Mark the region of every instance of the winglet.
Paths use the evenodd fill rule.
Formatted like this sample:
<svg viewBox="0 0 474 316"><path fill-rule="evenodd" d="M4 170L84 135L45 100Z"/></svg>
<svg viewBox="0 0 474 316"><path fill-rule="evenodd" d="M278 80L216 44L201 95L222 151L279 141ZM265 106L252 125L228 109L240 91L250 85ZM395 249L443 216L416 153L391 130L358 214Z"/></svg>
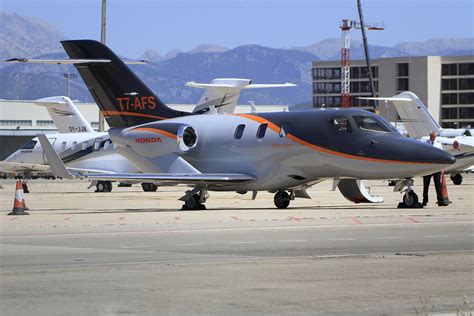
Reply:
<svg viewBox="0 0 474 316"><path fill-rule="evenodd" d="M51 144L47 138L44 134L37 135L42 147L43 151L46 156L52 172L54 176L63 178L68 179L72 179L75 177L70 174L63 163L61 159L55 151Z"/></svg>

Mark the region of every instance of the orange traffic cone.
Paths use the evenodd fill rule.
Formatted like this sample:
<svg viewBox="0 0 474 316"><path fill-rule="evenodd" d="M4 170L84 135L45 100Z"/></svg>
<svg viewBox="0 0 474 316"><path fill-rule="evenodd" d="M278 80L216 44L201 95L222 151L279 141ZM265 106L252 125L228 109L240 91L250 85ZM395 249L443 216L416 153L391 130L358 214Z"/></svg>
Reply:
<svg viewBox="0 0 474 316"><path fill-rule="evenodd" d="M25 212L24 197L24 195L22 186L22 182L23 181L19 180L16 185L15 195L13 208L11 212L7 215L29 215L29 213Z"/></svg>
<svg viewBox="0 0 474 316"><path fill-rule="evenodd" d="M442 203L437 202L439 206L446 206L450 204L451 203L449 199L447 189L446 178L444 172L442 174L442 189L441 193L442 197Z"/></svg>

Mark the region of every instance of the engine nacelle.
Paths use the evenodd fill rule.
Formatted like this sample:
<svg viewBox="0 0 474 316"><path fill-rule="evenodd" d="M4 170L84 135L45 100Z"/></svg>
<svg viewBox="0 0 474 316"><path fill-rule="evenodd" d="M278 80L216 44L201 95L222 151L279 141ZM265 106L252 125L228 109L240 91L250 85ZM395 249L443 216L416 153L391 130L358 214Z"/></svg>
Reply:
<svg viewBox="0 0 474 316"><path fill-rule="evenodd" d="M198 135L195 129L190 125L179 123L150 123L148 124L129 128L118 131L109 131L110 135L114 142L121 146L125 146L130 148L137 153L145 157L151 158L173 153L181 154L189 151L196 147L198 140Z"/></svg>

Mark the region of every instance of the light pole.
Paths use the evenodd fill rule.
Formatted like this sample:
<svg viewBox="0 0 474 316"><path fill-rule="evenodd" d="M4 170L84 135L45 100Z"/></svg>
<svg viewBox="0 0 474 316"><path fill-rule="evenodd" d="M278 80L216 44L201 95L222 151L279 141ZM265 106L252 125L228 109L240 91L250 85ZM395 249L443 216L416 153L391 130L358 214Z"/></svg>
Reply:
<svg viewBox="0 0 474 316"><path fill-rule="evenodd" d="M101 43L105 45L106 41L106 0L102 0L102 7L101 26ZM99 109L99 131L101 132L105 130L104 117L101 111Z"/></svg>
<svg viewBox="0 0 474 316"><path fill-rule="evenodd" d="M77 76L76 74L72 73L63 73L64 78L66 78L67 82L67 96L70 97L70 79L76 78Z"/></svg>

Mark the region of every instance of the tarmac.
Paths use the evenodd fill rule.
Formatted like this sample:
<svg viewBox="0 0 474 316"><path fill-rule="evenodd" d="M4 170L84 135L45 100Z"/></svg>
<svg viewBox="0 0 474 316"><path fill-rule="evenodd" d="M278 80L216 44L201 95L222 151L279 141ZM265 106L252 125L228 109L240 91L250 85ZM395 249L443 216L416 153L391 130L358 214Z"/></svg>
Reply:
<svg viewBox="0 0 474 316"><path fill-rule="evenodd" d="M448 178L448 191L452 204L446 207L437 207L433 185L430 192L431 203L423 209L396 209L402 196L382 181L370 181L372 190L386 199L382 204L353 204L345 200L338 191L330 191L332 183L324 182L309 189L312 200L296 199L287 210L276 209L273 204L273 194L261 192L253 202L250 194L211 192L205 211L179 211L182 204L178 199L187 188L182 186L159 188L157 192L142 192L140 186L119 189L115 184L112 193L93 193L86 181L34 180L29 183L31 193L25 195L31 216L6 216L12 209L15 184L12 180L1 181L0 198L0 303L2 315L158 315L260 315L273 314L313 315L473 315L474 301L474 175L468 174L461 186L454 186ZM416 178L415 191L421 196L422 179Z"/></svg>

